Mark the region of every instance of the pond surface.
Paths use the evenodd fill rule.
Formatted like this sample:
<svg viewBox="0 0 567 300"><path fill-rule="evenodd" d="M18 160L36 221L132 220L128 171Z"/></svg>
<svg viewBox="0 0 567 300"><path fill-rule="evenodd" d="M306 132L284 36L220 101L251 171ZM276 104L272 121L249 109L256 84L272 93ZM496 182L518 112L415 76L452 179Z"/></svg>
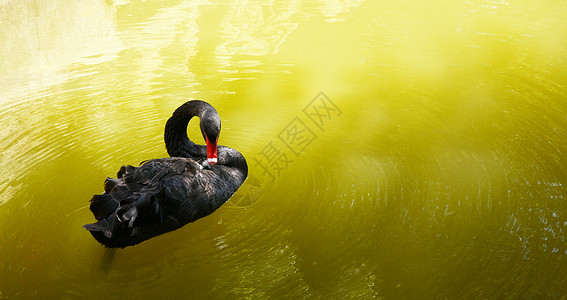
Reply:
<svg viewBox="0 0 567 300"><path fill-rule="evenodd" d="M0 298L123 298L250 299L491 298L560 298L567 295L567 67L567 4L563 1L407 1L322 0L318 1L116 1L3 0L0 9ZM167 156L163 141L163 126L175 108L190 99L206 99L218 109L223 127L219 143L239 150L247 159L250 169L249 178L231 200L210 216L136 246L114 251L103 249L81 226L94 221L87 200L101 191L104 178L115 175L121 165ZM190 122L189 136L201 142L197 122Z"/></svg>

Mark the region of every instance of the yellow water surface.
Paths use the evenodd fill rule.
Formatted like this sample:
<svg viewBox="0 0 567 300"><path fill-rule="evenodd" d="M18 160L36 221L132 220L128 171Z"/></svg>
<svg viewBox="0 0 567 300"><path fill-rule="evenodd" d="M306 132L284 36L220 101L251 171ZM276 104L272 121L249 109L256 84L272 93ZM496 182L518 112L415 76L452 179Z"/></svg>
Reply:
<svg viewBox="0 0 567 300"><path fill-rule="evenodd" d="M355 0L280 1L108 0L0 0L0 299L103 299L398 299L459 298L476 299L561 298L567 296L567 20L567 2L554 0L387 1ZM231 200L210 216L136 246L114 251L103 248L81 226L95 220L88 208L90 196L101 192L104 178L115 175L120 166L168 156L163 143L164 124L175 108L190 99L204 99L216 107L223 123L219 143L237 149L246 156L250 169L249 178ZM191 121L188 132L195 141L202 142L196 121Z"/></svg>

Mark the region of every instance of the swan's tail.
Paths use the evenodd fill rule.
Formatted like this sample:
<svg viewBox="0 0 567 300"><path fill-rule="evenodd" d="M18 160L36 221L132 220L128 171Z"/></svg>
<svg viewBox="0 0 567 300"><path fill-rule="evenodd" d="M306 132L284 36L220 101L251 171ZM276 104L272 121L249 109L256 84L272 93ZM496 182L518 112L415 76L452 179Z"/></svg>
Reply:
<svg viewBox="0 0 567 300"><path fill-rule="evenodd" d="M95 195L90 201L90 209L98 222L82 226L90 231L93 237L102 244L108 247L124 247L136 244L148 238L140 235L139 224L144 224L153 223L161 221L161 211L157 197L159 193L159 189L155 188L151 189L144 188L140 185L132 180L135 168L130 166L122 167L118 175L119 179L108 178L105 182L105 192L101 195Z"/></svg>
<svg viewBox="0 0 567 300"><path fill-rule="evenodd" d="M82 226L87 229L98 242L110 248L123 247L134 245L150 237L145 235L153 229L147 229L153 224L157 224L161 219L161 215L158 202L154 196L148 193L132 195L127 199L122 200L118 203L115 199L104 194L95 196L91 202L91 209L98 221L94 223ZM146 227L143 231L139 228L142 226ZM103 198L107 203L100 203Z"/></svg>
<svg viewBox="0 0 567 300"><path fill-rule="evenodd" d="M116 210L119 206L119 202L114 199L111 194L104 194L100 195L94 195L92 199L90 200L91 204L90 205L90 209L93 214L97 220L101 220L105 218Z"/></svg>
<svg viewBox="0 0 567 300"><path fill-rule="evenodd" d="M93 214L98 221L98 222L91 224L84 225L83 227L90 231L96 239L100 241L97 236L102 234L105 238L112 238L112 232L116 230L116 223L113 218L107 218L110 216L119 208L119 203L112 195L108 194L103 194L101 195L94 195L90 202L90 209ZM94 233L98 233L95 235Z"/></svg>

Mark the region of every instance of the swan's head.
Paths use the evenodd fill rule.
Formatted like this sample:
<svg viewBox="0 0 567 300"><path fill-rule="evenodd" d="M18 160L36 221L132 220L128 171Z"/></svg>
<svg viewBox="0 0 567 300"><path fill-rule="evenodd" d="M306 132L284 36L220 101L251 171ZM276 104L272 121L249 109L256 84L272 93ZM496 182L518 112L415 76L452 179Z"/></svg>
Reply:
<svg viewBox="0 0 567 300"><path fill-rule="evenodd" d="M221 126L220 119L217 113L213 110L214 111L208 111L201 117L200 126L203 137L206 143L207 151L207 160L208 164L212 166L218 164L217 144L220 133L220 128Z"/></svg>

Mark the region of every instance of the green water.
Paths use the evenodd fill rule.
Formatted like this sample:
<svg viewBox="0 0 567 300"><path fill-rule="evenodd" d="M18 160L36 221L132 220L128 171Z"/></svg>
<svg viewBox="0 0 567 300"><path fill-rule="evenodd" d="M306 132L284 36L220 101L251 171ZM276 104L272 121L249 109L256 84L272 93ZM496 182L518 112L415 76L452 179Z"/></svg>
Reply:
<svg viewBox="0 0 567 300"><path fill-rule="evenodd" d="M274 299L469 298L561 298L567 296L567 91L567 4L563 1L374 1L352 0L288 1L113 1L0 0L0 299L97 298ZM91 196L101 192L104 178L115 175L120 166L167 156L163 142L163 127L174 109L189 99L206 99L218 109L223 125L219 143L239 150L249 160L249 178L231 200L213 214L183 228L113 253L102 248L81 225L95 221L87 206ZM190 122L189 135L200 142L197 122Z"/></svg>

